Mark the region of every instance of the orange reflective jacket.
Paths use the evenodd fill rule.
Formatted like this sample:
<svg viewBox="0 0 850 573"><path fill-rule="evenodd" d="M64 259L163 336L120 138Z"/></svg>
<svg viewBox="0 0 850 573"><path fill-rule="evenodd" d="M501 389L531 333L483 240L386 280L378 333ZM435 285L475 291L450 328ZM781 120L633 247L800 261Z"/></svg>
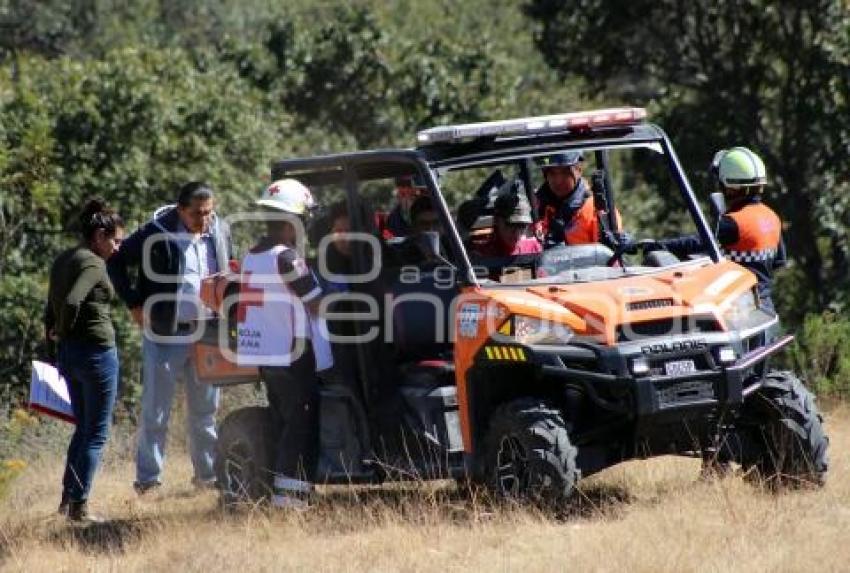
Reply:
<svg viewBox="0 0 850 573"><path fill-rule="evenodd" d="M592 196L588 196L573 218L567 225L565 231L565 243L569 245L574 245L592 243L600 242L598 215L595 208L595 203ZM622 227L622 221L619 211L615 211L617 228L615 231L619 231Z"/></svg>
<svg viewBox="0 0 850 573"><path fill-rule="evenodd" d="M720 237L724 253L733 261L747 263L766 261L771 261L776 258L780 247L781 237L781 222L778 216L768 207L760 202L753 202L747 204L739 210L729 212L724 216L731 219L737 228L737 239L724 244L723 237Z"/></svg>
<svg viewBox="0 0 850 573"><path fill-rule="evenodd" d="M586 180L581 179L572 194L565 198L557 198L545 182L536 193L537 211L540 218L536 225L536 233L546 248L563 243L575 245L600 242L598 216L589 185ZM616 212L617 231L621 230L622 224L620 213Z"/></svg>

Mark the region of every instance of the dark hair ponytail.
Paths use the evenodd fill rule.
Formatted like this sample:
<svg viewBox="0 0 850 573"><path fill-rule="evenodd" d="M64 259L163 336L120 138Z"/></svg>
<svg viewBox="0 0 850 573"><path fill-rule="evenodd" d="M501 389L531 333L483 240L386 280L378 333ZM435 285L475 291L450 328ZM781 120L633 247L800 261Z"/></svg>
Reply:
<svg viewBox="0 0 850 573"><path fill-rule="evenodd" d="M95 197L86 201L79 218L80 225L83 238L87 241L92 240L96 231L101 229L105 232L107 236L113 236L117 229L124 226L124 222L118 213L108 207L105 201L100 197Z"/></svg>

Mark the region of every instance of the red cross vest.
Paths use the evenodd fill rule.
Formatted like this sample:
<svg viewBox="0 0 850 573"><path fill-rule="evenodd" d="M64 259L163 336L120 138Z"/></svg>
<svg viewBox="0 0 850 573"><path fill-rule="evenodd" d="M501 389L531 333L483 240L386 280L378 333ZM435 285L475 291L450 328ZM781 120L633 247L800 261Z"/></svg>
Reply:
<svg viewBox="0 0 850 573"><path fill-rule="evenodd" d="M331 367L333 363L326 322L323 318L311 315L297 296L291 292L281 276L278 267L278 256L289 247L280 245L263 252L246 254L242 263L242 279L237 314L237 363L242 366L288 366L301 355L305 348L303 344L296 344L297 340L311 339L318 372Z"/></svg>

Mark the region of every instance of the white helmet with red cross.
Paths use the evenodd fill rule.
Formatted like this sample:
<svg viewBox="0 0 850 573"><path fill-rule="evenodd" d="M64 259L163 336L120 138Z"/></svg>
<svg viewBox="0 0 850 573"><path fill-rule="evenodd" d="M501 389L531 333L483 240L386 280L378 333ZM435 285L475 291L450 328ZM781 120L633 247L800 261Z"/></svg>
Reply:
<svg viewBox="0 0 850 573"><path fill-rule="evenodd" d="M261 198L256 201L257 205L289 213L295 215L302 216L315 206L315 201L309 189L302 183L295 179L281 179L272 183L265 189Z"/></svg>

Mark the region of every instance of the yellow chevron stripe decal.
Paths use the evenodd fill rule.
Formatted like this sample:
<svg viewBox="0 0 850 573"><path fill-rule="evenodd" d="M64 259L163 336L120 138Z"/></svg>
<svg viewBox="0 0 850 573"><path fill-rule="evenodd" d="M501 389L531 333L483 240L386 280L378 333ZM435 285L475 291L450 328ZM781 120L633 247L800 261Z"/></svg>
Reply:
<svg viewBox="0 0 850 573"><path fill-rule="evenodd" d="M517 361L522 362L527 361L527 357L523 348L508 346L485 346L484 349L487 359L492 360Z"/></svg>

